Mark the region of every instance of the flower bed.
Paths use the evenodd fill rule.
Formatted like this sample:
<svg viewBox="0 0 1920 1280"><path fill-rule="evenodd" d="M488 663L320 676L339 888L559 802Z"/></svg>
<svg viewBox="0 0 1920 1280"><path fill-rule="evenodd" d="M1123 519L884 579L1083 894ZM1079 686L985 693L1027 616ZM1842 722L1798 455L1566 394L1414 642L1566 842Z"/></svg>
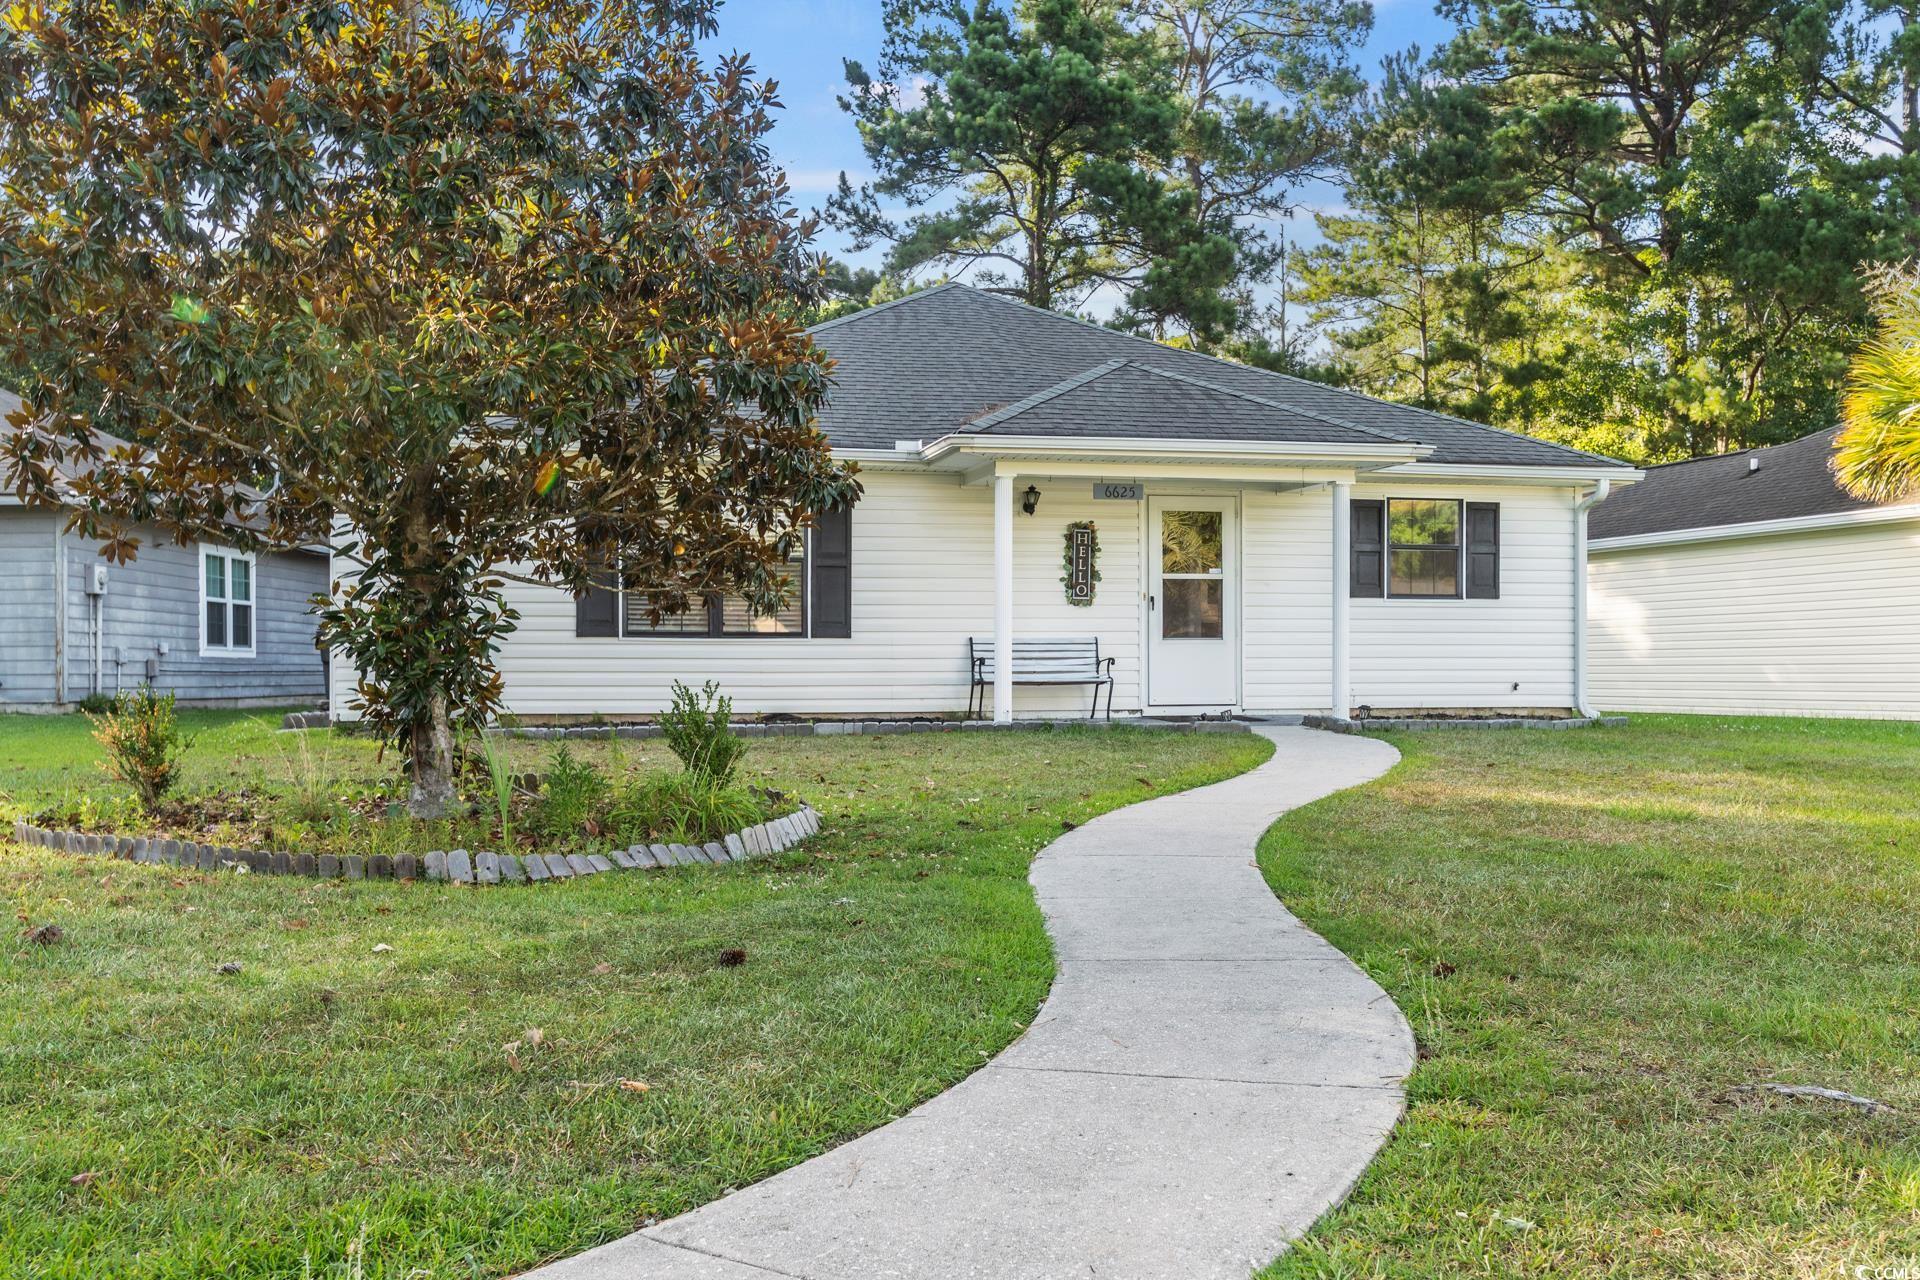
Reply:
<svg viewBox="0 0 1920 1280"><path fill-rule="evenodd" d="M626 869L731 862L784 849L818 830L817 814L779 791L735 782L746 744L730 730L730 703L711 682L698 692L676 683L673 707L659 719L662 733L681 770L631 772L617 749L610 767L577 755L565 741L552 746L541 774L522 773L490 737L476 734L453 773L454 788L412 788L404 777L357 783L331 773L301 738L285 759L290 786L276 789L260 784L189 794L178 791L179 765L194 741L175 720L173 697L145 689L121 695L93 720L104 771L129 787L130 795L102 799L86 793L26 815L16 824L22 840L61 849L210 869L229 867L260 873L439 879L471 883L533 882Z"/></svg>

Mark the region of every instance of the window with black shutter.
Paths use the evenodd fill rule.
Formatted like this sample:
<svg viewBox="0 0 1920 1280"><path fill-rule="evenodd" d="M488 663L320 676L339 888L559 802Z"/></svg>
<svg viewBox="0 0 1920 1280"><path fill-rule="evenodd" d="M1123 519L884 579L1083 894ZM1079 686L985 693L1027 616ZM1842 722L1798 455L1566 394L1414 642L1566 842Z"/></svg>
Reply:
<svg viewBox="0 0 1920 1280"><path fill-rule="evenodd" d="M711 595L682 612L652 619L649 593L628 583L625 589L593 587L576 599L576 635L583 637L850 637L850 515L846 512L821 514L812 530L796 544L782 568L791 586L786 603L771 612L757 612L743 594L730 593Z"/></svg>
<svg viewBox="0 0 1920 1280"><path fill-rule="evenodd" d="M1387 505L1387 595L1396 598L1460 598L1462 504L1457 500L1422 498L1415 499L1391 498Z"/></svg>
<svg viewBox="0 0 1920 1280"><path fill-rule="evenodd" d="M1350 596L1357 598L1377 598L1384 595L1384 503L1377 500L1352 500L1350 510Z"/></svg>

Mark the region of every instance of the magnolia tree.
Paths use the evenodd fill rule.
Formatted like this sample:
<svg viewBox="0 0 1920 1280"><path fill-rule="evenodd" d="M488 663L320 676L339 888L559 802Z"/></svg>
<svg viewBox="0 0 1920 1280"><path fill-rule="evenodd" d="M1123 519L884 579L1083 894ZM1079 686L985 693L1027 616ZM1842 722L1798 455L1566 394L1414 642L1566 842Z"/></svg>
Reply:
<svg viewBox="0 0 1920 1280"><path fill-rule="evenodd" d="M501 589L517 577L582 590L614 565L664 613L725 588L772 608L794 587L778 571L813 513L852 502L858 489L812 424L829 366L796 321L821 275L764 143L774 92L735 57L704 65L694 42L712 34L712 0L508 0L488 6L421 0L27 0L0 15L0 378L22 388L28 406L0 461L15 494L43 503L71 476L72 526L122 561L138 553L140 526L263 549L331 541L352 570L319 605L320 638L360 671L356 709L410 759L414 814L441 813L454 799L455 733L499 708L495 648L516 622Z"/></svg>

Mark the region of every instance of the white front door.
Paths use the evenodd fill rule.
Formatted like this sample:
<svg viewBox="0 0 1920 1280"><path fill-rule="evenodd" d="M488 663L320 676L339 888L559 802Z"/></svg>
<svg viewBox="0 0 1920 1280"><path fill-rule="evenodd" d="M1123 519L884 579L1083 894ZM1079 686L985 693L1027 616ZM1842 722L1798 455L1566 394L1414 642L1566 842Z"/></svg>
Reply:
<svg viewBox="0 0 1920 1280"><path fill-rule="evenodd" d="M1155 707L1218 711L1236 705L1238 692L1236 555L1237 507L1234 498L1155 497L1149 499L1148 702Z"/></svg>

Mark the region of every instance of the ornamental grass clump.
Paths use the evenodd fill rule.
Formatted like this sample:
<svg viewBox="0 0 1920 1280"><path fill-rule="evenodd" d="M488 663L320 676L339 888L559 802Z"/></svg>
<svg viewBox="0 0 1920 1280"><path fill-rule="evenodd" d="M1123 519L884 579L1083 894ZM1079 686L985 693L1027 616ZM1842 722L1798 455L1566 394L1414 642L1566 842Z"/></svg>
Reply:
<svg viewBox="0 0 1920 1280"><path fill-rule="evenodd" d="M178 768L193 739L180 730L175 711L175 694L159 694L148 684L137 690L117 694L105 712L87 715L94 727L93 735L106 754L100 765L109 776L132 787L143 810L151 815L178 780Z"/></svg>
<svg viewBox="0 0 1920 1280"><path fill-rule="evenodd" d="M612 785L606 774L592 762L575 756L565 744L559 744L549 758L542 798L534 813L532 825L538 835L557 842L602 834L604 827L604 814L612 793Z"/></svg>
<svg viewBox="0 0 1920 1280"><path fill-rule="evenodd" d="M708 681L698 693L678 680L672 684L670 709L660 715L658 723L667 744L689 775L715 789L728 787L747 748L746 743L731 730L731 699L720 693L718 682Z"/></svg>

